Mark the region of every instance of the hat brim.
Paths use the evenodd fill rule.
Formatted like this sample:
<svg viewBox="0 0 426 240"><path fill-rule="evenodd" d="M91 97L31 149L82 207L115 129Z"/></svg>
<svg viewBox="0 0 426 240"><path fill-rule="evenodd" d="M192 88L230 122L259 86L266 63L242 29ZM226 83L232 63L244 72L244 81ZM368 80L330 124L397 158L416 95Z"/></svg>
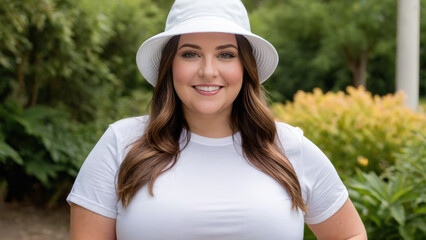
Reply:
<svg viewBox="0 0 426 240"><path fill-rule="evenodd" d="M276 50L269 42L234 23L226 19L213 16L203 16L189 19L164 32L158 34L145 41L140 47L137 53L136 59L139 70L145 79L155 87L158 76L158 71L162 53L164 47L171 37L178 35L193 33L214 32L237 34L242 35L250 42L257 65L259 77L261 83L270 77L275 70L278 64L278 55Z"/></svg>

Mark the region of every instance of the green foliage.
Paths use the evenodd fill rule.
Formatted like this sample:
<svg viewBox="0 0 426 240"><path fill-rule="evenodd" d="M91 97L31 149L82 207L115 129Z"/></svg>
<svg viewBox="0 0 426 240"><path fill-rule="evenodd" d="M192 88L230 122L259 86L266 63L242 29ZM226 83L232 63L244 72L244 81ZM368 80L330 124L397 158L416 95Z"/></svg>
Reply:
<svg viewBox="0 0 426 240"><path fill-rule="evenodd" d="M359 211L368 232L369 238L374 239L426 239L426 224L424 220L426 219L426 139L425 135L417 134L417 140L406 146L400 154L397 154L397 159L395 165L379 176L374 173L367 173L357 170L357 176L347 181L349 187L352 200Z"/></svg>
<svg viewBox="0 0 426 240"><path fill-rule="evenodd" d="M304 230L304 238L302 239L307 240L317 240L317 239L313 233L309 228L307 225L305 225Z"/></svg>
<svg viewBox="0 0 426 240"><path fill-rule="evenodd" d="M395 162L395 154L401 151L403 145L415 139L415 132L421 132L426 133L426 115L414 112L403 106L404 95L399 93L382 97L375 96L361 88L347 87L348 95L341 92L335 93L331 92L325 93L316 88L313 93L306 93L301 91L296 94L293 102L288 102L284 104L273 104L272 109L276 117L280 120L302 128L306 136L319 146L339 170L351 174L357 165L364 170L379 173Z"/></svg>
<svg viewBox="0 0 426 240"><path fill-rule="evenodd" d="M152 93L143 86L141 77L136 67L134 56L139 44L147 37L158 29L164 15L155 4L148 0L132 1L109 1L113 9L100 7L106 1L92 1L52 0L24 0L20 1L4 0L0 6L0 174L1 193L6 195L6 200L22 200L26 199L51 206L64 196L88 153L109 123L121 118L144 114Z"/></svg>
<svg viewBox="0 0 426 240"><path fill-rule="evenodd" d="M384 95L395 91L396 13L396 0L370 1L351 0L339 1L334 0L328 1L293 0L282 1L265 0L250 12L252 30L269 40L276 47L280 57L280 62L275 73L265 84L274 99L280 101L287 99L292 99L297 90L310 91L317 86L324 91L333 91L342 90L353 83L355 75L365 71L367 82L365 87L374 94ZM420 66L424 66L426 61L426 37L421 34ZM426 90L426 68L420 68L420 92L423 96ZM426 18L421 18L421 32L426 29ZM363 71L360 63L364 56L366 60L366 69ZM421 0L421 11L426 10L426 0Z"/></svg>
<svg viewBox="0 0 426 240"><path fill-rule="evenodd" d="M0 138L0 182L7 183L6 200L23 200L29 198L32 202L46 205L50 207L58 203L58 199L63 199L67 193L84 160L109 123L115 120L108 118L89 123L81 123L70 119L70 114L62 109L48 107L40 105L36 105L30 108L24 109L14 100L5 101L5 105L0 107L0 136L7 136L7 138ZM133 96L120 98L117 103L117 109L114 110L115 116L122 118L140 113L150 95L140 91L134 92Z"/></svg>
<svg viewBox="0 0 426 240"><path fill-rule="evenodd" d="M23 163L23 161L19 154L11 147L6 143L4 141L4 138L3 141L1 142L0 143L0 161L3 163L5 163L7 158L9 158L15 162L17 164L22 165Z"/></svg>
<svg viewBox="0 0 426 240"><path fill-rule="evenodd" d="M135 53L142 40L158 30L160 23L159 19L163 20L164 16L150 1L132 1L131 5L125 5L119 1L115 1L114 11L109 11L108 15L94 8L81 8L73 1L68 0L64 1L45 0L41 1L26 0L22 1L8 1L0 5L0 22L2 27L0 42L0 71L2 80L0 86L0 100L4 101L8 96L17 99L25 107L29 107L39 104L47 105L55 107L59 105L71 113L71 117L83 121L90 121L105 113L115 103L115 99L121 96L131 96L136 86L142 86L142 78L137 69L134 58ZM102 5L100 1L93 1L97 6Z"/></svg>
<svg viewBox="0 0 426 240"><path fill-rule="evenodd" d="M141 43L149 37L164 30L167 11L173 1L163 1L155 2L151 0L114 0L110 1L96 0L79 0L81 7L95 15L106 17L112 32L110 37L104 46L101 56L103 60L111 71L120 79L123 86L122 90L124 95L130 95L135 86L142 86L146 89L151 87L141 76L135 63L135 55ZM158 4L163 5L163 9L156 5Z"/></svg>
<svg viewBox="0 0 426 240"><path fill-rule="evenodd" d="M48 201L48 204L54 205L56 198L66 193L68 185L76 175L85 157L99 134L93 134L93 127L69 121L69 113L60 110L38 105L23 110L14 100L8 100L0 109L0 135L8 137L0 140L1 152L7 154L2 154L0 160L0 182L6 181L8 189L7 199L24 199L29 196L35 201ZM43 188L46 195L39 198L31 195L35 188Z"/></svg>
<svg viewBox="0 0 426 240"><path fill-rule="evenodd" d="M1 90L0 95L4 101L9 95L18 100L24 107L30 107L38 104L55 105L59 103L67 107L72 112L73 116L81 119L88 120L93 118L92 112L96 111L102 103L109 103L100 99L108 99L111 91L117 83L117 78L111 73L106 64L102 62L99 55L105 42L111 34L111 30L102 17L92 16L87 13L76 8L71 1L44 1L24 0L22 1L7 1L0 5L2 35L0 42L0 49L2 53L1 68L2 80L7 82Z"/></svg>
<svg viewBox="0 0 426 240"><path fill-rule="evenodd" d="M284 104L273 104L272 109L278 119L302 128L306 136L318 145L329 157L339 172L349 189L351 198L361 215L370 239L424 239L426 235L426 225L424 221L426 217L426 119L425 113L416 113L402 106L404 95L399 93L382 97L373 96L362 88L357 89L349 87L346 94L342 92L332 92L324 93L316 88L313 93L298 92L295 96L294 101ZM305 239L316 239L309 230L305 228Z"/></svg>
<svg viewBox="0 0 426 240"><path fill-rule="evenodd" d="M419 110L422 112L426 112L426 97L422 97L424 98L420 98L419 101Z"/></svg>

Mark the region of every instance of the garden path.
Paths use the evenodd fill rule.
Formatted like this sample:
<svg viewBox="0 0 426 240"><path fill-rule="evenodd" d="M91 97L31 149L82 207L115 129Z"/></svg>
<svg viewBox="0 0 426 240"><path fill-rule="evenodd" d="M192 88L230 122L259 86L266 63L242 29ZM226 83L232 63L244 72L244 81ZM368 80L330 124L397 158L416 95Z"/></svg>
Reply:
<svg viewBox="0 0 426 240"><path fill-rule="evenodd" d="M47 210L20 203L6 203L0 202L0 240L69 240L69 208L67 205L52 209Z"/></svg>

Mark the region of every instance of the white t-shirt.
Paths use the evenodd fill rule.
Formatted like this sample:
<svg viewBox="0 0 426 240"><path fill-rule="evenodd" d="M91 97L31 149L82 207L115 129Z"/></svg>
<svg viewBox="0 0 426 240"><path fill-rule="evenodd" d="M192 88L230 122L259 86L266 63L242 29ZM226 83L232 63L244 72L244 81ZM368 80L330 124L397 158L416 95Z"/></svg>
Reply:
<svg viewBox="0 0 426 240"><path fill-rule="evenodd" d="M223 138L207 138L191 133L190 142L181 153L176 165L170 170L158 177L154 185L154 197L149 196L146 185L139 190L127 209L123 209L116 196L115 184L120 164L129 150L129 146L143 134L148 116L120 120L109 127L85 161L77 177L67 200L99 214L116 220L117 240L154 240L165 239L188 240L240 240L245 239L250 240L303 239L304 223L315 224L327 219L340 209L348 197L347 191L329 160L315 145L304 137L302 131L287 124L277 122L277 131L287 157L293 166L300 182L304 200L308 209L307 214L291 209L291 200L285 189L272 178L249 164L242 154L240 134Z"/></svg>

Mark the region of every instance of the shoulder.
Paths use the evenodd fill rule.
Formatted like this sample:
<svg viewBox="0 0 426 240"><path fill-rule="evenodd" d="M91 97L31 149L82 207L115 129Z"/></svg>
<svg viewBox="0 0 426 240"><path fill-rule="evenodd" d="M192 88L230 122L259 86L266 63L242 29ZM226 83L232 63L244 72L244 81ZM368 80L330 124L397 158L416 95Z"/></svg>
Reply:
<svg viewBox="0 0 426 240"><path fill-rule="evenodd" d="M116 138L118 143L120 143L124 145L128 145L135 141L142 136L145 131L145 129L149 120L149 115L143 115L145 116L131 117L119 120L109 125L110 130L112 131Z"/></svg>
<svg viewBox="0 0 426 240"><path fill-rule="evenodd" d="M147 123L149 118L149 116L148 115L143 115L145 116L131 117L122 119L110 124L110 127L114 128L117 131L123 131L134 130L135 128L139 129L143 129Z"/></svg>
<svg viewBox="0 0 426 240"><path fill-rule="evenodd" d="M280 143L284 150L286 155L289 155L300 154L301 149L304 135L302 130L300 128L292 126L289 124L281 122L275 122L277 131L277 135Z"/></svg>
<svg viewBox="0 0 426 240"><path fill-rule="evenodd" d="M303 132L300 128L292 126L286 123L276 122L277 134L279 142L277 143L281 146L284 153L299 175L303 175L313 166L318 166L323 164L329 162L328 158L324 154L317 146L304 136Z"/></svg>
<svg viewBox="0 0 426 240"><path fill-rule="evenodd" d="M307 174L311 168L311 166L315 166L322 163L318 159L323 157L322 152L310 141L305 137L303 132L300 128L292 126L289 124L281 122L276 122L278 141L279 146L281 147L286 157L290 162L295 170L298 177L303 179L305 174Z"/></svg>

